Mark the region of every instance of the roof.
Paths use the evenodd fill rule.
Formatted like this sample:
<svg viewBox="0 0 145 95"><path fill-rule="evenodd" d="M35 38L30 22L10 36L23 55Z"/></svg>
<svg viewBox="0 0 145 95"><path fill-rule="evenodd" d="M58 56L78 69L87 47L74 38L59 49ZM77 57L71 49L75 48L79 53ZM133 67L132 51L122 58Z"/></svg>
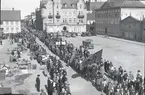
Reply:
<svg viewBox="0 0 145 95"><path fill-rule="evenodd" d="M129 23L140 22L139 20L131 16L128 16L128 17L122 20L121 22L128 22Z"/></svg>
<svg viewBox="0 0 145 95"><path fill-rule="evenodd" d="M94 12L92 13L88 13L87 16L87 20L95 20L95 13Z"/></svg>
<svg viewBox="0 0 145 95"><path fill-rule="evenodd" d="M20 21L21 19L21 11L17 10L1 10L1 20L4 21Z"/></svg>
<svg viewBox="0 0 145 95"><path fill-rule="evenodd" d="M106 2L110 7L116 7L127 8L131 8L129 7L134 8L145 8L145 4L144 4L138 0L110 0Z"/></svg>
<svg viewBox="0 0 145 95"><path fill-rule="evenodd" d="M98 9L106 2L90 2L90 10L93 11L96 9Z"/></svg>
<svg viewBox="0 0 145 95"><path fill-rule="evenodd" d="M63 9L77 9L77 3L80 1L78 0L61 0L62 5L67 4L67 6L66 7L62 6ZM82 0L84 2L85 4L84 0ZM72 5L73 5L73 6L72 7Z"/></svg>
<svg viewBox="0 0 145 95"><path fill-rule="evenodd" d="M80 1L78 0L61 0L61 4L63 5L66 4L68 6L64 7L66 6L62 6L63 9L77 9L77 3ZM50 0L41 0L40 5L41 8L46 8L45 5L46 5L48 1L52 1ZM84 0L82 0L84 2L85 4ZM55 1L54 0L54 2L55 2ZM72 7L72 5L73 5L73 6Z"/></svg>

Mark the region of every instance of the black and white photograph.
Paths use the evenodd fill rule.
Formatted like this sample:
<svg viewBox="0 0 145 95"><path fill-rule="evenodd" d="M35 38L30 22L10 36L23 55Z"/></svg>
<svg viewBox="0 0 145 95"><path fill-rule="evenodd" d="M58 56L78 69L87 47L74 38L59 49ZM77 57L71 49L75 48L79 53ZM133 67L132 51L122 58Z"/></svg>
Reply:
<svg viewBox="0 0 145 95"><path fill-rule="evenodd" d="M0 0L0 95L145 95L145 45L145 0Z"/></svg>

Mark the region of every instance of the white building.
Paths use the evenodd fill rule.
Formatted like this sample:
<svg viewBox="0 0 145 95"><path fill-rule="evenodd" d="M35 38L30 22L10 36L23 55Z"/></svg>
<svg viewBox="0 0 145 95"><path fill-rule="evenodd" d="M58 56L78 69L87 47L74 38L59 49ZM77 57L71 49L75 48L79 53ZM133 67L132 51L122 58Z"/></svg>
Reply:
<svg viewBox="0 0 145 95"><path fill-rule="evenodd" d="M46 30L48 32L59 32L63 30L64 28L64 27L70 32L86 32L86 27L87 13L86 6L84 0L43 0L40 2L40 6L43 19L43 30Z"/></svg>
<svg viewBox="0 0 145 95"><path fill-rule="evenodd" d="M11 10L1 10L1 28L3 32L4 33L17 33L21 32L21 12L18 10L13 10L15 9Z"/></svg>

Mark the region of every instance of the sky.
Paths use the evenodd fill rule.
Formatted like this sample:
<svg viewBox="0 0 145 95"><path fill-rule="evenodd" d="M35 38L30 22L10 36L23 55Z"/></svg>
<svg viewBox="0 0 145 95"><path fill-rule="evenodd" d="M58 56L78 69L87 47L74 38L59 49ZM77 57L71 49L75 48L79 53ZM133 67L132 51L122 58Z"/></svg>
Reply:
<svg viewBox="0 0 145 95"><path fill-rule="evenodd" d="M1 8L4 9L10 9L14 8L16 10L21 10L21 18L23 19L26 15L30 15L31 12L34 12L37 7L39 7L40 1L41 0L1 0Z"/></svg>

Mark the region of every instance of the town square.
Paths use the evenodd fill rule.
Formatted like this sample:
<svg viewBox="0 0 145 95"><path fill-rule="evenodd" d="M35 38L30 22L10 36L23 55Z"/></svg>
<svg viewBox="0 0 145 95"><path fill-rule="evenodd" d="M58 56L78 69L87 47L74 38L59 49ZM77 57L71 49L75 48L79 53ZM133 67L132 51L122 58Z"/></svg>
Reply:
<svg viewBox="0 0 145 95"><path fill-rule="evenodd" d="M1 13L0 26L0 95L144 95L145 91L145 78L144 74L145 62L145 3L143 0L35 0L30 1L18 0L13 0L10 5L10 0L1 0L2 6L0 13ZM32 1L35 2L33 5Z"/></svg>

